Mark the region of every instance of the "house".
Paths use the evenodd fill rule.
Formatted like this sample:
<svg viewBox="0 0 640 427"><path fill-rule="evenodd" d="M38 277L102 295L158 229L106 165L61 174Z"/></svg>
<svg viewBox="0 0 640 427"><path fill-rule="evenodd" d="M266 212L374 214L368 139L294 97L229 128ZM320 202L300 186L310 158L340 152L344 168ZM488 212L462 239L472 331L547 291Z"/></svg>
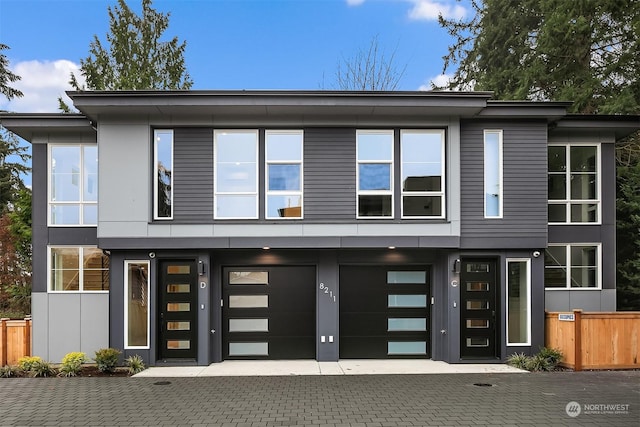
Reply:
<svg viewBox="0 0 640 427"><path fill-rule="evenodd" d="M544 342L544 312L580 308L591 311L615 311L615 142L640 128L638 116L568 116L566 102L495 101L485 92L193 91L90 91L68 93L80 114L1 114L2 125L33 144L33 353L55 362L71 351L92 352L106 346L123 349L125 356L140 354L148 364L206 364L231 359L263 359L430 358L451 363L504 361L512 352L534 353Z"/></svg>

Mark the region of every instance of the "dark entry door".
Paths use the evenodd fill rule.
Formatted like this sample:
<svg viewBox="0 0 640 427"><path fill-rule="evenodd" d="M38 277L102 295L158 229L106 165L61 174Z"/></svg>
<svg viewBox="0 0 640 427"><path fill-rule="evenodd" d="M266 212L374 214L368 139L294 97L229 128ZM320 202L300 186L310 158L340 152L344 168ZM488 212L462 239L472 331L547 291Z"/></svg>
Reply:
<svg viewBox="0 0 640 427"><path fill-rule="evenodd" d="M196 265L194 261L176 260L161 260L159 264L159 311L158 315L159 323L159 359L163 360L170 359L195 359L197 355L197 276Z"/></svg>
<svg viewBox="0 0 640 427"><path fill-rule="evenodd" d="M474 358L498 358L498 328L497 315L499 311L497 286L498 288L497 263L495 259L468 259L461 262L461 305L460 309L461 317L461 345L460 349L461 357Z"/></svg>

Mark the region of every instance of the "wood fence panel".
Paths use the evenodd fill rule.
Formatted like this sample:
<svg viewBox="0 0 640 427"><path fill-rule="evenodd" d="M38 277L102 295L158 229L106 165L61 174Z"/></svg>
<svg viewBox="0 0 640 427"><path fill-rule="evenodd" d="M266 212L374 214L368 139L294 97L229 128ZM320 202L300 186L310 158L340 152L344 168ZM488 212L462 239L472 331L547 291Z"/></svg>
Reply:
<svg viewBox="0 0 640 427"><path fill-rule="evenodd" d="M31 319L16 320L4 319L0 319L0 366L13 365L17 364L19 358L26 356L31 356L31 345L32 323Z"/></svg>

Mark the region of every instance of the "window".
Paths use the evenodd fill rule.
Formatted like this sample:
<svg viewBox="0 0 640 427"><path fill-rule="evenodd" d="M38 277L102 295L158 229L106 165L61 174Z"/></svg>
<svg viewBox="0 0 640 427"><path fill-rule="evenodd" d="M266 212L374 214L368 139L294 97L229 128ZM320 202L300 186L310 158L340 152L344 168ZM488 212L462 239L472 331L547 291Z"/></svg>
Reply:
<svg viewBox="0 0 640 427"><path fill-rule="evenodd" d="M258 219L258 132L254 130L215 130L214 137L215 178L214 184L215 190L214 203L216 219Z"/></svg>
<svg viewBox="0 0 640 427"><path fill-rule="evenodd" d="M88 144L86 145L50 145L49 150L49 212L48 219L49 225L58 226L89 225L97 225L98 172L97 144Z"/></svg>
<svg viewBox="0 0 640 427"><path fill-rule="evenodd" d="M484 189L485 197L484 214L485 218L502 218L503 214L503 157L502 134L502 130L484 130Z"/></svg>
<svg viewBox="0 0 640 427"><path fill-rule="evenodd" d="M93 247L49 247L49 292L92 292L109 290L109 257L104 254L101 249Z"/></svg>
<svg viewBox="0 0 640 427"><path fill-rule="evenodd" d="M401 135L401 160L402 198L402 218L444 218L444 130L402 130Z"/></svg>
<svg viewBox="0 0 640 427"><path fill-rule="evenodd" d="M548 192L549 202L548 211L549 223L599 223L600 217L598 172L599 164L599 147L594 145L550 145L548 149Z"/></svg>
<svg viewBox="0 0 640 427"><path fill-rule="evenodd" d="M125 326L124 335L125 349L140 349L149 348L150 337L149 318L150 314L149 307L149 261L125 261L125 296L124 301L125 305L124 314Z"/></svg>
<svg viewBox="0 0 640 427"><path fill-rule="evenodd" d="M303 131L266 131L266 219L302 218L302 189L303 169L302 165L303 147Z"/></svg>
<svg viewBox="0 0 640 427"><path fill-rule="evenodd" d="M530 297L530 259L507 259L507 345L530 345L530 322L531 324Z"/></svg>
<svg viewBox="0 0 640 427"><path fill-rule="evenodd" d="M392 130L366 131L359 130L357 136L357 218L388 218L393 217L393 156L394 134Z"/></svg>
<svg viewBox="0 0 640 427"><path fill-rule="evenodd" d="M154 133L154 197L155 201L154 206L154 219L172 219L173 215L173 195L172 191L173 187L173 130L155 130Z"/></svg>
<svg viewBox="0 0 640 427"><path fill-rule="evenodd" d="M600 245L578 244L572 245L550 245L545 252L545 287L548 289L564 289L568 288L595 289L600 289L600 261L601 257L600 252Z"/></svg>

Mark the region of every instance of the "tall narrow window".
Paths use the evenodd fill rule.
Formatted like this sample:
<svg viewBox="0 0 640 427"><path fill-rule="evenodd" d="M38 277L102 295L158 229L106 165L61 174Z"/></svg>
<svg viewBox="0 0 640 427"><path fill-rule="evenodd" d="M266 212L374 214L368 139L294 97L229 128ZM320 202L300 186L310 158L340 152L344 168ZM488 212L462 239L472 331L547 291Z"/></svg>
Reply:
<svg viewBox="0 0 640 427"><path fill-rule="evenodd" d="M302 164L303 148L303 131L266 131L266 219L302 218L302 190L303 168Z"/></svg>
<svg viewBox="0 0 640 427"><path fill-rule="evenodd" d="M599 211L600 207L599 200L600 194L598 182L599 154L598 146L592 145L551 145L548 149L548 190L549 204L548 209L549 223L598 223L600 219Z"/></svg>
<svg viewBox="0 0 640 427"><path fill-rule="evenodd" d="M485 210L484 212L485 218L502 218L503 214L503 155L502 130L484 130L484 188Z"/></svg>
<svg viewBox="0 0 640 427"><path fill-rule="evenodd" d="M444 181L444 130L438 129L436 130L402 130L401 135L401 153L402 163L401 167L402 181L402 218L441 218L445 216L444 207L445 186Z"/></svg>
<svg viewBox="0 0 640 427"><path fill-rule="evenodd" d="M383 130L369 131L359 130L357 136L357 218L388 218L393 216L393 156L394 134L392 130Z"/></svg>
<svg viewBox="0 0 640 427"><path fill-rule="evenodd" d="M49 152L49 224L53 226L92 225L97 225L98 170L97 145L93 144L81 145L51 145Z"/></svg>
<svg viewBox="0 0 640 427"><path fill-rule="evenodd" d="M155 171L154 192L155 196L154 213L154 219L172 219L173 215L173 142L173 130L154 130L154 159Z"/></svg>
<svg viewBox="0 0 640 427"><path fill-rule="evenodd" d="M124 333L125 343L125 348L149 348L149 337L150 333L149 322L150 311L149 310L149 261L125 261L125 329Z"/></svg>
<svg viewBox="0 0 640 427"><path fill-rule="evenodd" d="M530 259L508 259L507 262L507 335L507 345L530 345L531 323L530 271Z"/></svg>
<svg viewBox="0 0 640 427"><path fill-rule="evenodd" d="M220 219L258 219L258 132L254 130L215 130L214 135L215 178L214 182L215 192L214 202L215 218Z"/></svg>

